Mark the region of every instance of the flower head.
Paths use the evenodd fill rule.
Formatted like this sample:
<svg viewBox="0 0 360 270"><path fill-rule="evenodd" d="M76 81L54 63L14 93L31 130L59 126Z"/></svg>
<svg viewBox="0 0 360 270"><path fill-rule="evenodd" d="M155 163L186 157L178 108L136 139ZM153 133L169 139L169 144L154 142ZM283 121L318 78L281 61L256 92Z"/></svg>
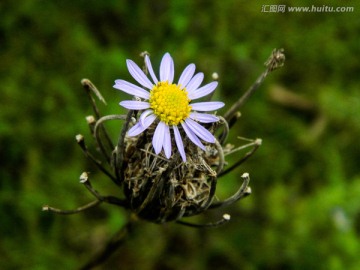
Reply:
<svg viewBox="0 0 360 270"><path fill-rule="evenodd" d="M193 143L205 151L205 147L201 141L202 140L209 143L215 143L215 137L205 128L199 123L211 123L220 120L215 115L202 113L208 111L214 111L224 106L224 102L200 102L192 103L192 100L196 100L209 94L214 91L218 84L216 81L212 82L200 87L204 77L204 74L200 72L194 75L195 71L195 64L190 64L185 68L180 77L177 84L173 83L174 79L174 63L172 58L168 52L163 57L160 66L159 75L160 81L155 74L151 64L149 56L145 54L145 62L152 81L148 78L138 65L131 60L127 60L127 66L129 71L132 76L143 88L123 80L116 80L114 88L135 96L139 98L138 100L128 100L120 102L120 105L131 110L139 110L143 111L140 116L138 122L129 130L127 135L131 137L138 135L155 123L157 124L152 141L153 146L156 154L159 154L163 148L166 158L170 158L172 150L171 129L174 136L176 145L183 161L186 161L186 157L183 140L181 136L181 129Z"/></svg>

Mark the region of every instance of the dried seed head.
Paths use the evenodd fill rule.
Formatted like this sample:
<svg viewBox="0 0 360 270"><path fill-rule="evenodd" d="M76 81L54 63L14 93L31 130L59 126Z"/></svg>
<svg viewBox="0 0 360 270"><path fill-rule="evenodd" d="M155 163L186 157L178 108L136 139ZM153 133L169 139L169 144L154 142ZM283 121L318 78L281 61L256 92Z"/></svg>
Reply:
<svg viewBox="0 0 360 270"><path fill-rule="evenodd" d="M86 120L88 124L95 124L96 122L96 120L94 116L90 115L88 116L86 116Z"/></svg>
<svg viewBox="0 0 360 270"><path fill-rule="evenodd" d="M223 217L224 220L229 221L231 218L232 217L228 214L224 214Z"/></svg>
<svg viewBox="0 0 360 270"><path fill-rule="evenodd" d="M77 143L81 143L84 139L84 136L81 134L77 134L75 137L75 138L77 142Z"/></svg>
<svg viewBox="0 0 360 270"><path fill-rule="evenodd" d="M86 183L84 182L88 181L89 176L87 172L83 172L80 176L79 179L80 177L80 183Z"/></svg>
<svg viewBox="0 0 360 270"><path fill-rule="evenodd" d="M212 79L217 81L219 78L219 76L217 72L213 72L215 73L212 73Z"/></svg>
<svg viewBox="0 0 360 270"><path fill-rule="evenodd" d="M285 58L284 49L274 49L272 52L272 53L266 62L264 63L270 72L275 70L283 66L285 61Z"/></svg>
<svg viewBox="0 0 360 270"><path fill-rule="evenodd" d="M210 144L206 145L207 151L202 150L188 140L184 140L184 144L187 155L187 162L182 162L179 153L173 154L170 159L163 158L159 155L153 153L151 141L153 129L148 132L136 137L127 137L125 141L126 145L125 156L127 163L125 170L124 184L125 194L133 211L137 213L139 217L155 222L160 223L178 219L183 216L189 216L197 214L207 209L213 198L216 184L216 172L211 168L217 166L219 161L218 152L215 144ZM173 138L172 144L176 144Z"/></svg>

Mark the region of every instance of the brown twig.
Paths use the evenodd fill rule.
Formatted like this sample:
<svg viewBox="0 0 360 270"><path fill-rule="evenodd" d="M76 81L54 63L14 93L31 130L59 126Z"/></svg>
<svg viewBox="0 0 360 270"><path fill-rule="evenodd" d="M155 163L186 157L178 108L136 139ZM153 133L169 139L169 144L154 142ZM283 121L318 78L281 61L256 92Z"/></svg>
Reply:
<svg viewBox="0 0 360 270"><path fill-rule="evenodd" d="M284 50L282 49L274 49L271 54L269 58L265 63L266 69L257 79L253 85L240 97L240 99L235 102L229 110L225 113L223 117L225 118L228 123L232 122L232 119L236 113L244 104L255 91L257 90L269 73L283 66L284 64L285 59Z"/></svg>

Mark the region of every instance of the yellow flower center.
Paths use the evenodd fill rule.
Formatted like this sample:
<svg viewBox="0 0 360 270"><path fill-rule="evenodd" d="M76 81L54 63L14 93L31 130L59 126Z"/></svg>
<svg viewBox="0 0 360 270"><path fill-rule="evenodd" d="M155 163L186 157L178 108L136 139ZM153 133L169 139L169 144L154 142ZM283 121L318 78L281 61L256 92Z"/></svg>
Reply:
<svg viewBox="0 0 360 270"><path fill-rule="evenodd" d="M174 84L170 84L166 81L167 82L160 82L156 85L153 88L150 92L150 100L149 98L150 107L159 118L168 125L177 125L184 120L188 118L191 110L191 106L189 105L190 99L189 101L188 95L185 88L181 90L178 85Z"/></svg>

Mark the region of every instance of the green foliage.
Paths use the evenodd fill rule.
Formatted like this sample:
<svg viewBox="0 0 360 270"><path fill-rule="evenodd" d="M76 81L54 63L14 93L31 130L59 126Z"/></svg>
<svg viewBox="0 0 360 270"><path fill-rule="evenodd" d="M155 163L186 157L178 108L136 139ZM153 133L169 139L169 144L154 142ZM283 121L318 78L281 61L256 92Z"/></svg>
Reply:
<svg viewBox="0 0 360 270"><path fill-rule="evenodd" d="M46 203L70 210L93 199L77 181L82 171L90 171L95 186L104 194L122 194L85 159L74 140L75 134L82 133L91 141L84 117L92 112L79 81L85 77L91 79L102 92L109 105L100 107L105 114L125 112L117 103L126 96L112 88L115 78L130 79L124 59L133 59L140 63L139 52L148 50L156 67L165 51L169 51L175 59L176 70L180 71L188 62L194 62L205 75L205 80L210 81L212 72L217 71L220 77L216 98L225 101L228 106L247 89L263 69L262 64L274 48L284 47L287 58L285 67L271 75L242 110L242 116L233 129L229 142L238 146L242 142L235 137L263 138L263 144L256 154L238 170L219 181L219 197L224 198L238 189L241 173L250 172L253 194L235 206L215 211L197 221L218 219L224 211L232 214L232 221L223 228L211 230L196 230L173 224L159 226L141 222L129 240L105 265L103 269L356 269L359 264L360 204L359 146L360 122L357 114L360 108L359 14L354 1L328 1L329 6L355 6L355 11L350 13L261 13L262 3L255 1L157 1L68 1L15 1L5 0L0 2L0 79L1 83L0 142L1 161L0 166L0 264L2 269L76 269L91 257L126 221L128 213L113 206L102 205L97 209L74 216L59 216L41 212L41 206ZM278 100L275 91L280 87L311 104L310 109L294 107ZM121 126L114 123L110 130L116 140ZM301 6L314 5L313 0L301 1ZM284 4L274 0L271 4Z"/></svg>

